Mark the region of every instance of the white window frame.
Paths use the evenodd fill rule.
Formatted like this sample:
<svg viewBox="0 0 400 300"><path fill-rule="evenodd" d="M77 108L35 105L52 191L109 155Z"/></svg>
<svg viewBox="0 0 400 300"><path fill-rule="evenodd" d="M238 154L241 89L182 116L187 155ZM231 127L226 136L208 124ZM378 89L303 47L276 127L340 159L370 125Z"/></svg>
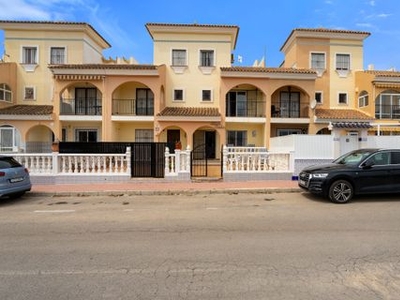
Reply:
<svg viewBox="0 0 400 300"><path fill-rule="evenodd" d="M213 89L209 88L205 88L200 91L200 96L201 102L210 103L214 101L213 96ZM204 100L204 99L203 95L204 96L203 92L205 91L209 91L210 93L210 100Z"/></svg>
<svg viewBox="0 0 400 300"><path fill-rule="evenodd" d="M65 46L50 46L49 49L49 64L66 64L67 62L67 47ZM52 50L55 49L64 49L64 53L63 60L62 62L55 62L57 63L52 62Z"/></svg>
<svg viewBox="0 0 400 300"><path fill-rule="evenodd" d="M215 67L215 50L213 49L200 49L199 52L199 66L202 67ZM210 65L206 65L202 64L203 60L203 58L202 54L206 52L212 52L213 55L211 64Z"/></svg>
<svg viewBox="0 0 400 300"><path fill-rule="evenodd" d="M351 71L352 67L352 62L351 64L352 58L352 57L350 53L338 52L336 53L335 54L335 62L334 60L335 71L338 73L339 77L347 77L348 75ZM338 60L337 62L338 55L345 55L349 57L348 68L349 69L338 69L337 66Z"/></svg>
<svg viewBox="0 0 400 300"><path fill-rule="evenodd" d="M170 53L171 61L171 67L177 75L178 74L182 74L187 69L188 65L188 50L184 48L172 48ZM185 51L185 62L181 64L174 64L174 51Z"/></svg>
<svg viewBox="0 0 400 300"><path fill-rule="evenodd" d="M39 51L39 46L37 45L21 45L21 52L20 50L21 55L20 60L21 64L27 73L28 72L33 72L39 64L39 56L40 58ZM34 61L30 61L28 62L26 61L25 50L28 48L35 48L36 50L36 52Z"/></svg>
<svg viewBox="0 0 400 300"><path fill-rule="evenodd" d="M3 95L3 99L1 98L0 97L0 101L9 102L7 103L12 103L13 99L13 94L11 90L11 88L8 84L4 83L0 83L0 91L1 91ZM9 100L6 99L9 98Z"/></svg>
<svg viewBox="0 0 400 300"><path fill-rule="evenodd" d="M365 107L369 105L369 95L365 90L365 93L359 93L363 95L358 96L358 105L361 109L361 107Z"/></svg>
<svg viewBox="0 0 400 300"><path fill-rule="evenodd" d="M23 91L24 101L35 101L36 99L36 87L34 86L25 86ZM27 97L28 95L28 91L29 91L32 90L32 97Z"/></svg>
<svg viewBox="0 0 400 300"><path fill-rule="evenodd" d="M174 88L172 91L172 100L175 102L180 102L180 103L185 101L185 90L182 88ZM182 91L182 99L175 99L175 91Z"/></svg>
<svg viewBox="0 0 400 300"><path fill-rule="evenodd" d="M322 76L326 69L326 52L311 51L310 54L310 69L312 69L316 71L317 72L317 76L320 77ZM313 59L312 59L314 54L323 55L324 57L324 65L315 68L313 65Z"/></svg>
<svg viewBox="0 0 400 300"><path fill-rule="evenodd" d="M349 96L347 92L338 92L337 95L337 103L340 105L348 105L349 101ZM341 94L346 95L346 103L341 103L340 100L340 96Z"/></svg>
<svg viewBox="0 0 400 300"><path fill-rule="evenodd" d="M323 104L323 92L321 91L315 91L315 95L318 93L321 95L321 100L319 103L316 98L316 96L315 99L316 103L319 104Z"/></svg>

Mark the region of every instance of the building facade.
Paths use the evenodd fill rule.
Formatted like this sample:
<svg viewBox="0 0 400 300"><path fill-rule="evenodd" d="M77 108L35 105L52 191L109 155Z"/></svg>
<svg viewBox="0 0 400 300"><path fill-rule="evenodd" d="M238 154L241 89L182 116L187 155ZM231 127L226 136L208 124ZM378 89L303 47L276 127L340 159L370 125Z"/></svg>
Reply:
<svg viewBox="0 0 400 300"><path fill-rule="evenodd" d="M21 152L48 151L52 141L96 142L101 141L130 142L167 142L171 150L176 147L205 148L208 158L219 159L222 145L269 147L271 137L292 134L330 134L362 137L369 134L395 134L399 131L400 85L400 73L395 71L363 70L363 40L369 36L369 32L322 29L294 29L283 44L284 61L280 67L250 66L238 66L233 60L240 27L231 25L169 24L149 23L145 26L153 42L153 65L138 64L133 58L104 58L103 51L111 45L88 23L64 22L0 21L0 27L4 32L5 53L0 64L0 152Z"/></svg>

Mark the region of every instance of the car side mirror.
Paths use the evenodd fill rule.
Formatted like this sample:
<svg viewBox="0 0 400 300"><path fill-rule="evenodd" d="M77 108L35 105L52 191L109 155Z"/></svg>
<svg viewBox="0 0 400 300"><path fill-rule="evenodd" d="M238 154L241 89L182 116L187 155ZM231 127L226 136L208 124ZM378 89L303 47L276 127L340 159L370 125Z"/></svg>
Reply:
<svg viewBox="0 0 400 300"><path fill-rule="evenodd" d="M371 168L374 164L374 162L371 158L370 160L368 160L362 164L362 167L368 169L366 168Z"/></svg>

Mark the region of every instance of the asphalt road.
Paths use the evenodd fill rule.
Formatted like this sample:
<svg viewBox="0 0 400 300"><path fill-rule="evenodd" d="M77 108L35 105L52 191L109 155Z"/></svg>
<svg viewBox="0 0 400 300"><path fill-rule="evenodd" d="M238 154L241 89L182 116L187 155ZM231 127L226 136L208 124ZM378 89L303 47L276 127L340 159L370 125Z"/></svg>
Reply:
<svg viewBox="0 0 400 300"><path fill-rule="evenodd" d="M109 197L56 197L50 198L26 197L18 201L1 200L0 205L0 299L174 299L250 299L320 299L398 299L400 294L400 200L398 196L371 197L357 198L347 205L336 205L322 199L301 193L276 193L270 194L192 195Z"/></svg>

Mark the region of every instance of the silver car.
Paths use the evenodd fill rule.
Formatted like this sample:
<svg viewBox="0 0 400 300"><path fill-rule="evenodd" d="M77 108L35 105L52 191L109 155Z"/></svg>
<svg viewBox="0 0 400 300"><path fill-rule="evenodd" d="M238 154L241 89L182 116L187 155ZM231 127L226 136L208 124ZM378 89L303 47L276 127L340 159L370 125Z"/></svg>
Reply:
<svg viewBox="0 0 400 300"><path fill-rule="evenodd" d="M26 193L24 192L30 191L32 186L29 173L27 169L11 156L0 156L0 197L6 197L15 198L20 197Z"/></svg>

